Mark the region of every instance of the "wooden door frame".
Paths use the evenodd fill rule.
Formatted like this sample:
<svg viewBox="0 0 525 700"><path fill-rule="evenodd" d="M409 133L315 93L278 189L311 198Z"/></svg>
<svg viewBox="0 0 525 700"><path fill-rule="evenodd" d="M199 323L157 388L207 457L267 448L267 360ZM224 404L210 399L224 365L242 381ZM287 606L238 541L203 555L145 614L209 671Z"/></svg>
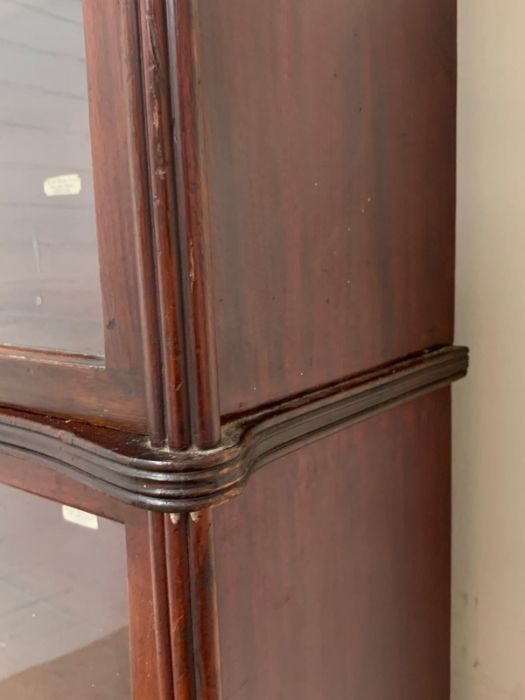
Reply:
<svg viewBox="0 0 525 700"><path fill-rule="evenodd" d="M163 440L161 361L173 387L180 384L182 351L177 340L180 312L178 308L177 239L175 231L175 189L171 173L172 149L168 141L159 161L159 135L149 120L154 109L150 87L142 81L150 79L152 55L156 49L151 44L149 3L117 0L84 0L83 4L98 242L103 308L105 351L104 358L0 345L0 404L105 425L143 434L149 433L155 443ZM174 401L172 410L181 411L180 402ZM169 81L160 88L169 92ZM161 330L159 316L162 310L164 314ZM168 343L171 353L162 352Z"/></svg>
<svg viewBox="0 0 525 700"><path fill-rule="evenodd" d="M83 0L93 157L94 180L105 333L105 358L0 346L0 404L17 409L99 425L148 436L154 446L182 449L192 444L203 449L215 445L221 437L213 316L204 133L202 122L195 6L193 0Z"/></svg>

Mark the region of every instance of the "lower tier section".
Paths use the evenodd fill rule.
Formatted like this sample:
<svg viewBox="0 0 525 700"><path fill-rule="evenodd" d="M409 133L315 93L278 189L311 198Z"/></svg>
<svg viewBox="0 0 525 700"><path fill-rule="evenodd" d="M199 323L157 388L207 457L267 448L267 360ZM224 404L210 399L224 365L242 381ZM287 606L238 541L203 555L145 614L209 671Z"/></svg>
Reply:
<svg viewBox="0 0 525 700"><path fill-rule="evenodd" d="M449 697L450 540L450 389L444 388L391 410L293 453L256 473L240 497L213 511L215 559L223 700L405 700L442 700Z"/></svg>

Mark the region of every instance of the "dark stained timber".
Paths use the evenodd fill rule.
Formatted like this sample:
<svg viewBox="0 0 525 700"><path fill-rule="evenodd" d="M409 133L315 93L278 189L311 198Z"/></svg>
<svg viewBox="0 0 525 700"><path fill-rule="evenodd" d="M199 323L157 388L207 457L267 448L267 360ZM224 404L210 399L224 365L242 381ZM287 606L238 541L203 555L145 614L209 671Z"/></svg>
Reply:
<svg viewBox="0 0 525 700"><path fill-rule="evenodd" d="M467 373L468 350L453 345L455 192L456 0L286 0L70 0L55 0L55 14L83 5L96 223L103 321L96 347L44 344L42 349L0 344L0 482L126 524L133 700L295 700L342 699L437 700L450 696L450 383ZM9 0L9 8L36 5Z"/></svg>
<svg viewBox="0 0 525 700"><path fill-rule="evenodd" d="M0 417L0 452L11 456L28 455L49 465L122 501L145 508L165 512L184 512L196 510L225 501L237 494L251 473L282 456L318 439L464 376L468 366L468 350L461 347L447 347L424 353L364 374L239 417L234 417L223 425L221 444L211 449L166 450L153 448L148 438L60 419L43 419L7 410Z"/></svg>

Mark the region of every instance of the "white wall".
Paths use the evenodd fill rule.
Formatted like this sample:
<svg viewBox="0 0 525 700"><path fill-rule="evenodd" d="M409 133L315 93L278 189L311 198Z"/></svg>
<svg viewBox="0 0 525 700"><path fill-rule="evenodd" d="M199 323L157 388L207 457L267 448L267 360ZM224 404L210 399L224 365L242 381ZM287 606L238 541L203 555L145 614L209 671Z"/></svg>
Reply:
<svg viewBox="0 0 525 700"><path fill-rule="evenodd" d="M453 700L525 700L525 79L525 0L459 0L459 80L457 284L456 342L471 345L472 362L469 378L455 388L454 401L453 673Z"/></svg>

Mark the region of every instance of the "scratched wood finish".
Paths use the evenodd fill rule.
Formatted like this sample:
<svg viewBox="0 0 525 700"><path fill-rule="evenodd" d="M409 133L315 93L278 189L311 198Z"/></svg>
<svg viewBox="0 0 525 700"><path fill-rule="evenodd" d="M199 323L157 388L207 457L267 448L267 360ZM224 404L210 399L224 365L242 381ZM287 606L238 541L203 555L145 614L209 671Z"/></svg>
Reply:
<svg viewBox="0 0 525 700"><path fill-rule="evenodd" d="M189 539L189 516L183 515L174 518L165 515L165 538L170 627L170 639L172 659L173 684L175 695L175 700L194 700L196 689L195 685L194 662L193 625L191 610L191 589Z"/></svg>
<svg viewBox="0 0 525 700"><path fill-rule="evenodd" d="M364 700L443 700L449 697L450 417L448 388L395 409L309 447L260 472L238 499L214 511L214 539L223 697L238 700L306 700L358 698Z"/></svg>
<svg viewBox="0 0 525 700"><path fill-rule="evenodd" d="M393 0L383 4L361 0L289 0L247 1L196 0L203 121L207 141L209 198L221 412L226 415L358 372L427 347L451 342L454 256L455 124L455 0Z"/></svg>

